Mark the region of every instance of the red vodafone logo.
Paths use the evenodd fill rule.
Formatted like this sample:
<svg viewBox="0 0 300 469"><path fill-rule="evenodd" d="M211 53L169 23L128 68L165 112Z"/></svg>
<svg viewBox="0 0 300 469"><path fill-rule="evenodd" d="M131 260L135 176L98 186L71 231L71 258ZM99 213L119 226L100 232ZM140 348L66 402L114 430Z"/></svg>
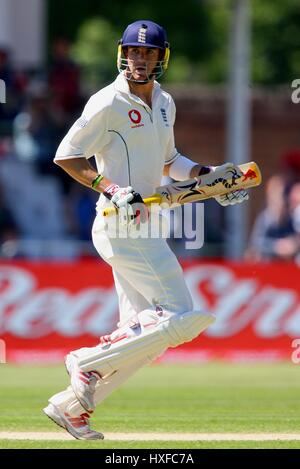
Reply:
<svg viewBox="0 0 300 469"><path fill-rule="evenodd" d="M129 115L130 120L135 124L139 124L140 123L142 118L140 112L138 110L132 109L134 110L129 111L128 115Z"/></svg>

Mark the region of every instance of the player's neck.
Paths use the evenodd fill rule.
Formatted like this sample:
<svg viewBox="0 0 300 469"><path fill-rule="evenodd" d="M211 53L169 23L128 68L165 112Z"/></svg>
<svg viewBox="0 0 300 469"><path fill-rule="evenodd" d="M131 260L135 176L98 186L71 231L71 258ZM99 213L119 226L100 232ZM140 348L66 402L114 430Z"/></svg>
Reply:
<svg viewBox="0 0 300 469"><path fill-rule="evenodd" d="M150 81L150 82L145 84L141 84L130 81L128 82L131 93L137 96L141 99L151 108L152 106L152 93L154 85L154 81Z"/></svg>

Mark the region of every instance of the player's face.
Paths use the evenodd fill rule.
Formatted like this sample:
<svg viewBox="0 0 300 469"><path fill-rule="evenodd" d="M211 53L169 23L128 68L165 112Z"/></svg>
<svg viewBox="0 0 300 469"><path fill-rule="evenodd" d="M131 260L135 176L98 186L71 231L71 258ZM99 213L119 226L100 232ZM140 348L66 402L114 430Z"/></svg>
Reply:
<svg viewBox="0 0 300 469"><path fill-rule="evenodd" d="M147 80L153 71L156 66L159 59L160 49L156 48L142 47L137 47L129 46L127 51L127 55L128 65L133 79L139 81Z"/></svg>

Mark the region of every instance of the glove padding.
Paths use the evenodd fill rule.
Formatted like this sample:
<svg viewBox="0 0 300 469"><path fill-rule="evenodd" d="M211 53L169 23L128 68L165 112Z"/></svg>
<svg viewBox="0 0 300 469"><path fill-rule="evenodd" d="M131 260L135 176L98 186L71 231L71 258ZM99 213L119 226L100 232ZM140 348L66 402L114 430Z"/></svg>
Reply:
<svg viewBox="0 0 300 469"><path fill-rule="evenodd" d="M219 166L214 167L210 167L216 179L224 179L233 180L241 176L242 176L242 172L238 166L231 163L226 163ZM249 196L247 191L243 189L235 190L226 194L220 195L215 197L215 199L219 204L223 206L234 205L238 203L241 203L249 199Z"/></svg>
<svg viewBox="0 0 300 469"><path fill-rule="evenodd" d="M239 189L241 190L236 190L232 192L218 196L215 197L215 199L219 204L223 206L234 205L238 203L241 203L249 199L249 196L247 191L243 189Z"/></svg>
<svg viewBox="0 0 300 469"><path fill-rule="evenodd" d="M142 198L140 194L134 191L134 189L130 186L122 188L115 184L111 184L113 185L108 186L103 193L114 205L118 209L121 222L122 225L132 224L137 225L141 223L145 223L149 217L149 211Z"/></svg>
<svg viewBox="0 0 300 469"><path fill-rule="evenodd" d="M110 184L103 192L103 193L114 205L118 209L126 204L133 199L133 189L131 186L125 187L120 187L116 184Z"/></svg>
<svg viewBox="0 0 300 469"><path fill-rule="evenodd" d="M230 162L225 163L225 164L217 166L211 166L209 167L211 171L217 179L221 178L226 179L235 179L242 176L242 172L238 166Z"/></svg>

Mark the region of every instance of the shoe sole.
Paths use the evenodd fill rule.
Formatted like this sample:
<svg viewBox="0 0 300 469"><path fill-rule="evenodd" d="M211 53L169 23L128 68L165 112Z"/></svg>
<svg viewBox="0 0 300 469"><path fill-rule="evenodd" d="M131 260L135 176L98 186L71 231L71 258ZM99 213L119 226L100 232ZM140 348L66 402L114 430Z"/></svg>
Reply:
<svg viewBox="0 0 300 469"><path fill-rule="evenodd" d="M71 381L71 386L74 393L76 397L81 405L86 411L90 413L94 411L95 410L95 406L93 407L89 407L88 403L84 400L83 400L81 395L77 393L77 392L74 385L73 387L72 381L71 379ZM68 357L67 355L65 358L65 367L68 374L70 378L71 378L71 373L70 373L67 365Z"/></svg>
<svg viewBox="0 0 300 469"><path fill-rule="evenodd" d="M79 436L75 433L73 432L71 427L66 423L68 422L59 422L59 421L55 419L53 415L46 412L46 408L45 408L43 409L42 409L45 415L56 424L56 425L65 430L72 436L76 439L79 440L103 440L105 435L101 434L98 435L103 435L101 436L103 437L99 436L99 438L86 438ZM63 418L61 417L59 418L63 420Z"/></svg>
<svg viewBox="0 0 300 469"><path fill-rule="evenodd" d="M72 436L77 439L81 439L75 435L70 431L69 430L63 423L59 423L54 417L46 412L45 408L43 409L42 409L45 415L53 422L58 426L61 428L62 428L68 432Z"/></svg>

